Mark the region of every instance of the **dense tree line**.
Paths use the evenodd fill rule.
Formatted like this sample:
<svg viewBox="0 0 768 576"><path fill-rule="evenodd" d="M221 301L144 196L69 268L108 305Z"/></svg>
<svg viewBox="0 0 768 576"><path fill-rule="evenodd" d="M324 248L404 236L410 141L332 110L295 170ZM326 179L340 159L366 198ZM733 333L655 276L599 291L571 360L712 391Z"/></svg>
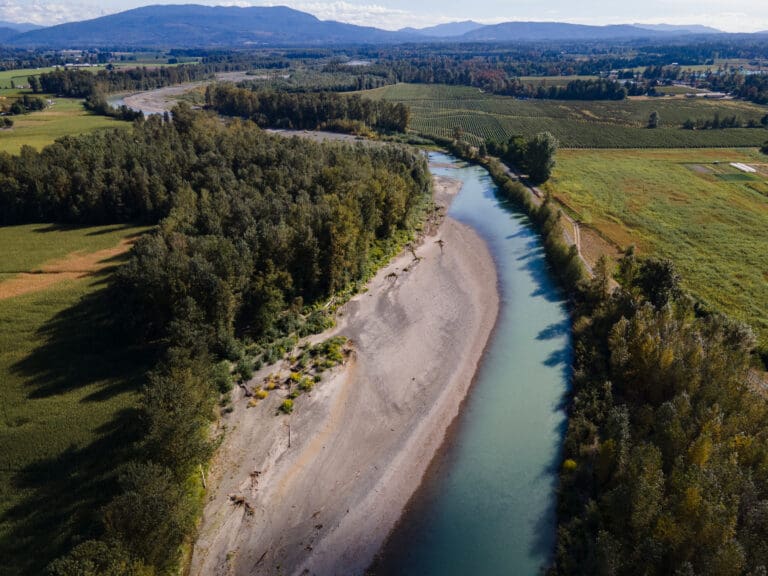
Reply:
<svg viewBox="0 0 768 576"><path fill-rule="evenodd" d="M127 263L119 269L107 295L114 303L114 322L132 343L145 346L160 359L150 374L141 395L138 428L145 431L134 453L141 455L120 468L118 493L104 509L94 512L101 536L79 544L49 567L52 576L171 574L198 514L198 500L191 486L214 449L207 433L218 395L227 389L228 373L216 369L225 358L235 363L242 355L242 340L268 341L291 329L304 305L321 300L368 276L376 262L408 234L428 196L430 182L425 158L403 147L316 143L270 135L249 122L234 121L224 126L218 119L182 106L175 108L172 119L155 116L124 129L65 138L39 152L26 147L19 156L0 155L0 211L5 223L39 221L94 223L140 221L159 224L155 231L138 240Z"/></svg>
<svg viewBox="0 0 768 576"><path fill-rule="evenodd" d="M507 81L505 87L494 89L495 93L516 97L544 99L569 100L622 100L628 95L628 91L623 84L615 80L601 79L574 80L569 82L564 86L546 86L542 83L537 85L530 83L524 83L515 78Z"/></svg>
<svg viewBox="0 0 768 576"><path fill-rule="evenodd" d="M542 83L523 82L513 72L518 72L519 68L515 66L506 66L495 59L487 59L477 56L468 60L453 58L446 56L436 56L415 61L409 60L392 60L386 63L392 72L386 76L388 81L431 84L463 85L477 87L491 93L516 97L545 99L618 100L625 98L627 93L623 85L617 81L608 79L580 80L571 81L565 86L546 86ZM566 73L576 73L572 67L562 67ZM560 67L547 71L560 76ZM383 64L379 63L377 67L381 68ZM529 68L523 70L530 72Z"/></svg>
<svg viewBox="0 0 768 576"><path fill-rule="evenodd" d="M520 135L512 136L505 144L491 141L486 144L487 153L497 156L510 165L527 174L532 183L539 184L546 182L550 177L555 165L555 157L559 143L550 132L543 132L526 139Z"/></svg>
<svg viewBox="0 0 768 576"><path fill-rule="evenodd" d="M144 116L142 111L137 111L124 104L117 106L113 106L109 104L105 96L97 92L85 99L83 104L86 109L100 115L112 117L121 120L129 122L137 120L142 120Z"/></svg>
<svg viewBox="0 0 768 576"><path fill-rule="evenodd" d="M224 115L241 117L250 119L262 126L304 129L343 129L362 124L367 127L388 131L405 132L409 119L409 108L404 104L364 98L356 95L348 96L331 92L309 93L290 93L268 90L253 91L228 84L216 84L208 87L206 91L206 105Z"/></svg>
<svg viewBox="0 0 768 576"><path fill-rule="evenodd" d="M313 69L293 69L285 73L279 72L267 74L261 73L254 74L248 79L239 83L239 86L253 90L265 89L265 88L287 92L349 92L375 89L394 83L387 78L353 69L336 71L326 66L319 70Z"/></svg>
<svg viewBox="0 0 768 576"><path fill-rule="evenodd" d="M765 575L768 562L768 405L764 396L748 384L747 371L755 341L749 328L695 307L679 288L679 279L670 261L637 259L631 251L619 264L621 287L609 294L606 261L599 263L595 278L585 285L576 306L573 389L561 476L558 540L553 574L583 575Z"/></svg>
<svg viewBox="0 0 768 576"><path fill-rule="evenodd" d="M171 85L201 80L209 78L220 68L215 65L203 65L195 64L154 68L142 67L126 69L100 70L95 73L86 69L62 68L39 76L39 84L31 87L36 91L70 97L86 98L96 93L107 93L125 91L138 91L149 90Z"/></svg>
<svg viewBox="0 0 768 576"><path fill-rule="evenodd" d="M47 106L46 101L41 98L24 94L9 104L5 103L0 106L0 113L7 115L18 115L25 114L30 112L44 110Z"/></svg>
<svg viewBox="0 0 768 576"><path fill-rule="evenodd" d="M764 75L749 75L744 78L742 83L735 88L734 93L740 97L759 104L768 104L768 76Z"/></svg>
<svg viewBox="0 0 768 576"><path fill-rule="evenodd" d="M692 87L707 88L732 94L734 96L759 104L768 104L768 76L761 74L749 74L737 69L720 68L710 69L704 73L680 72L680 81L690 84Z"/></svg>

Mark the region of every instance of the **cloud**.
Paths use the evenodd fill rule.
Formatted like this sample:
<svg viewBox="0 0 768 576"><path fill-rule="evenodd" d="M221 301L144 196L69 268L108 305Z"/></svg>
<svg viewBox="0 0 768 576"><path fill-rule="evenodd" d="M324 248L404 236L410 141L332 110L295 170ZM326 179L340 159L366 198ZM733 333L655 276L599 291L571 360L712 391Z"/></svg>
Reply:
<svg viewBox="0 0 768 576"><path fill-rule="evenodd" d="M41 25L50 25L79 20L83 20L100 16L103 13L96 4L79 2L48 2L36 0L31 1L17 0L0 0L0 19L13 22L26 22Z"/></svg>
<svg viewBox="0 0 768 576"><path fill-rule="evenodd" d="M603 18L599 19L591 18L573 18L563 19L571 22L581 24L595 24L599 25L612 24L626 24L630 23L645 24L659 24L684 25L699 24L712 27L727 32L754 32L768 30L768 18L761 18L741 12L723 12L703 13L697 12L684 14L668 14L651 18L645 17L636 18L631 16Z"/></svg>
<svg viewBox="0 0 768 576"><path fill-rule="evenodd" d="M597 8L595 0L589 0L574 12L570 3L558 0L519 0L515 5L515 14L509 14L510 4L500 6L487 0L478 0L471 13L461 18L455 8L444 5L439 9L435 0L421 3L413 3L413 9L403 9L387 6L389 0L132 0L0 0L0 19L17 22L31 22L42 26L88 19L152 3L199 3L211 5L260 6L286 5L315 15L322 20L333 20L393 30L408 26L421 27L470 18L486 24L514 20L562 21L589 24L644 23L705 24L727 31L747 32L768 29L768 14L763 0L732 0L727 12L721 0L649 0L641 6L625 6L611 13ZM453 17L437 15L443 10L452 11Z"/></svg>
<svg viewBox="0 0 768 576"><path fill-rule="evenodd" d="M404 10L392 8L379 4L357 4L341 0L328 2L307 0L285 0L273 2L239 2L238 5L286 5L295 9L308 12L323 20L332 20L365 26L374 26L390 30L394 30L409 26L429 25L450 20L445 18L436 18Z"/></svg>

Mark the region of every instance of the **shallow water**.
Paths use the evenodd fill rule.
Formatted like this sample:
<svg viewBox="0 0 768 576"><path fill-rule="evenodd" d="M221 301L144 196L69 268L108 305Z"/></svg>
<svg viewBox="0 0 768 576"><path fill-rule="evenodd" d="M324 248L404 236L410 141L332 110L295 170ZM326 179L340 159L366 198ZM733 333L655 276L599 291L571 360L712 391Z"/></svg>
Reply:
<svg viewBox="0 0 768 576"><path fill-rule="evenodd" d="M550 560L555 540L555 492L561 444L566 420L562 405L567 388L571 361L570 322L562 294L557 290L544 257L542 243L524 214L496 198L496 187L485 169L466 165L445 154L432 153L430 161L454 166L433 168L433 173L462 180L464 186L450 209L450 216L473 227L487 242L498 269L501 306L497 326L486 351L476 381L443 450L434 461L424 483L384 549L374 573L421 576L482 575L537 575Z"/></svg>

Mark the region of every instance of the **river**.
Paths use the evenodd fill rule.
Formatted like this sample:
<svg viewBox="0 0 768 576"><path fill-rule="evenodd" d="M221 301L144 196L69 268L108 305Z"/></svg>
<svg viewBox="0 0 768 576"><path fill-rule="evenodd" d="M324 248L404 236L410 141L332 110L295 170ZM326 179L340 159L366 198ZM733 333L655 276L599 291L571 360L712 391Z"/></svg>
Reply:
<svg viewBox="0 0 768 576"><path fill-rule="evenodd" d="M482 362L475 383L441 453L436 457L423 483L383 550L374 574L441 576L477 574L484 575L538 575L551 558L555 539L555 511L557 474L566 419L563 407L571 366L570 322L564 298L555 285L545 260L542 243L525 215L496 196L496 186L484 168L464 164L445 154L431 153L434 173L463 181L463 188L450 209L450 216L473 227L486 240L497 265L502 302L497 325Z"/></svg>

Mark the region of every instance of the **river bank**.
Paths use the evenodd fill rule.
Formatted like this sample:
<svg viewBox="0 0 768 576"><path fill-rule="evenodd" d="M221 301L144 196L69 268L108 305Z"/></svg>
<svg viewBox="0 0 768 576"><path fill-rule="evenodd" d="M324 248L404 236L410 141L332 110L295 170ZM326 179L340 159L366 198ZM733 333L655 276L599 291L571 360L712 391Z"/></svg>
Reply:
<svg viewBox="0 0 768 576"><path fill-rule="evenodd" d="M191 572L196 575L309 574L360 574L367 568L419 484L468 391L496 321L499 308L496 269L486 244L471 228L449 217L415 249L416 257L406 251L378 273L363 292L340 309L337 327L323 338L339 333L351 339L354 352L345 366L299 401L291 417L275 417L276 408L282 399L275 393L256 408L247 408L248 401L239 390L233 413L226 418L227 433L209 479L209 499L193 554ZM435 180L435 202L447 207L460 189L460 182L443 177ZM231 494L242 495L249 507L232 505Z"/></svg>
<svg viewBox="0 0 768 576"><path fill-rule="evenodd" d="M178 102L180 97L188 93L206 86L214 81L211 80L200 81L168 86L156 89L136 93L114 94L108 99L109 104L113 106L125 105L133 110L142 111L145 115L160 114L171 111ZM244 72L224 72L215 74L215 81L230 82L238 82L251 78Z"/></svg>

